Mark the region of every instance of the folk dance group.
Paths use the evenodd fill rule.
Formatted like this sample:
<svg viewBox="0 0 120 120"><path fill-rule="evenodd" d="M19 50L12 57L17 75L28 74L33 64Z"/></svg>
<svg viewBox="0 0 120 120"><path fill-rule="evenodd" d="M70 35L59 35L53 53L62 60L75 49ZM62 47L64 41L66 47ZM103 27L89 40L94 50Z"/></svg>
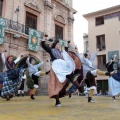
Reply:
<svg viewBox="0 0 120 120"><path fill-rule="evenodd" d="M68 48L66 51L64 47L63 46L61 51L60 49L60 45L59 41L55 41L50 48L46 43L47 39L45 39L41 41L41 45L45 51L49 53L51 58L52 63L50 71L44 72L37 69L42 66L45 62L40 62L39 64L35 65L35 61L34 59L30 59L31 55L28 55L26 62L28 66L28 69L30 77L34 80L34 88L30 97L30 98L34 100L35 98L34 96L38 87L39 87L38 83L38 79L40 76L49 74L48 91L50 99L51 98L55 98L55 106L61 106L60 98L65 96L70 83L71 83L76 86L76 87L82 95L83 91L84 93L83 84L84 86L84 81L88 80L90 87L90 91L88 97L88 102L93 103L91 102L95 102L92 98L95 88L96 90L96 85L95 78L98 75L106 76L110 76L109 80L110 82L110 90L113 90L115 82L120 84L119 82L120 80L120 64L118 64L118 68L116 73L113 72L111 75L109 71L105 72L95 68L94 61L95 57L96 59L97 53L99 51L95 52L91 57L90 53L85 53L83 58L80 54L79 55L77 48L72 49ZM6 60L5 57L3 50L1 53L2 60L5 68L1 73L0 71L0 83L2 84L0 90L1 88L1 96L9 100L13 97L13 94L17 91L15 90L19 90L22 83L22 80L26 78L25 75L26 70L23 66L19 68L16 68L16 64L19 59L20 61L20 57L15 61L13 61L13 56L8 56ZM113 92L113 96L114 96L118 93ZM20 94L20 90L19 93L17 94Z"/></svg>

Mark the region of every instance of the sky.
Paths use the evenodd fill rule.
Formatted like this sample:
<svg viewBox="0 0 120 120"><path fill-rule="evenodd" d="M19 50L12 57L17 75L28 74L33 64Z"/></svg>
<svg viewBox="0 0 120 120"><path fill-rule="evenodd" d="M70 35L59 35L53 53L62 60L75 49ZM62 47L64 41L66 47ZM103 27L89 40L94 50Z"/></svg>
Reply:
<svg viewBox="0 0 120 120"><path fill-rule="evenodd" d="M87 21L82 15L93 12L107 8L118 5L120 4L120 0L73 0L73 8L78 11L77 12L74 16L75 21L74 22L74 38L73 38L75 43L77 46L80 53L83 53L83 48L84 50L83 43L83 33L88 33L88 25Z"/></svg>

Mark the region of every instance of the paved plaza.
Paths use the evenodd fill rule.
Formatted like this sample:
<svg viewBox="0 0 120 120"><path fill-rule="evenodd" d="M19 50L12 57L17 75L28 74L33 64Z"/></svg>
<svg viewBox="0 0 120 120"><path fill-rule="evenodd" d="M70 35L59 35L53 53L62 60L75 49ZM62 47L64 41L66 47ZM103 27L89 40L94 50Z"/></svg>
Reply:
<svg viewBox="0 0 120 120"><path fill-rule="evenodd" d="M87 98L84 97L86 96L74 96L71 98L66 97L61 99L62 105L62 107L55 107L54 104L54 99L49 99L48 96L38 96L37 95L36 100L32 100L27 96L23 97L15 97L10 101L5 101L4 99L0 99L0 120L119 120L120 118L120 98L118 97L116 101L114 101L110 98L112 97L100 96L94 96L94 101L95 99L96 103L89 103L87 102Z"/></svg>

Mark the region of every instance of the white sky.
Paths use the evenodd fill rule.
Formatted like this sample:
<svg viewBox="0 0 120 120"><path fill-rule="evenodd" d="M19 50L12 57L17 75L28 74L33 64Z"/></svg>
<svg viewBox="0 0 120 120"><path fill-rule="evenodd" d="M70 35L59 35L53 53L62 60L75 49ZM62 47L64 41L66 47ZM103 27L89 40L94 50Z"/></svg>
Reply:
<svg viewBox="0 0 120 120"><path fill-rule="evenodd" d="M79 52L81 52L82 53L84 48L83 47L83 33L88 33L88 27L87 20L82 17L83 14L85 14L96 11L107 8L118 5L120 4L120 0L73 0L73 8L78 11L74 16L75 19L74 24L74 41L77 46L78 46Z"/></svg>

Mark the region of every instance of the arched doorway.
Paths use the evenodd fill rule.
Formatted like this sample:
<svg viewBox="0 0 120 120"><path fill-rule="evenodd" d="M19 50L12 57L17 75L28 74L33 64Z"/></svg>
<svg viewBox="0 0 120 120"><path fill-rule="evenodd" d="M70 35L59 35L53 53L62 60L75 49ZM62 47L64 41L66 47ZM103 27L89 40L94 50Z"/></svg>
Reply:
<svg viewBox="0 0 120 120"><path fill-rule="evenodd" d="M17 67L18 68L22 66L25 68L29 67L28 66L26 63L27 57L27 55L21 59L18 64ZM33 59L37 60L36 61L36 65L37 64L39 60L35 57L33 55L32 57L31 55L30 60Z"/></svg>
<svg viewBox="0 0 120 120"><path fill-rule="evenodd" d="M23 66L24 68L28 68L28 66L26 62L27 58L27 55L21 59L18 64L17 67L18 68ZM27 91L28 93L28 88L26 82L27 82L27 78L24 82L24 90L28 95ZM38 59L36 57L32 56L31 55L30 60L33 59L35 59L37 62L36 62L38 65L37 61L38 63ZM25 76L28 76L29 75L27 71L27 75Z"/></svg>

